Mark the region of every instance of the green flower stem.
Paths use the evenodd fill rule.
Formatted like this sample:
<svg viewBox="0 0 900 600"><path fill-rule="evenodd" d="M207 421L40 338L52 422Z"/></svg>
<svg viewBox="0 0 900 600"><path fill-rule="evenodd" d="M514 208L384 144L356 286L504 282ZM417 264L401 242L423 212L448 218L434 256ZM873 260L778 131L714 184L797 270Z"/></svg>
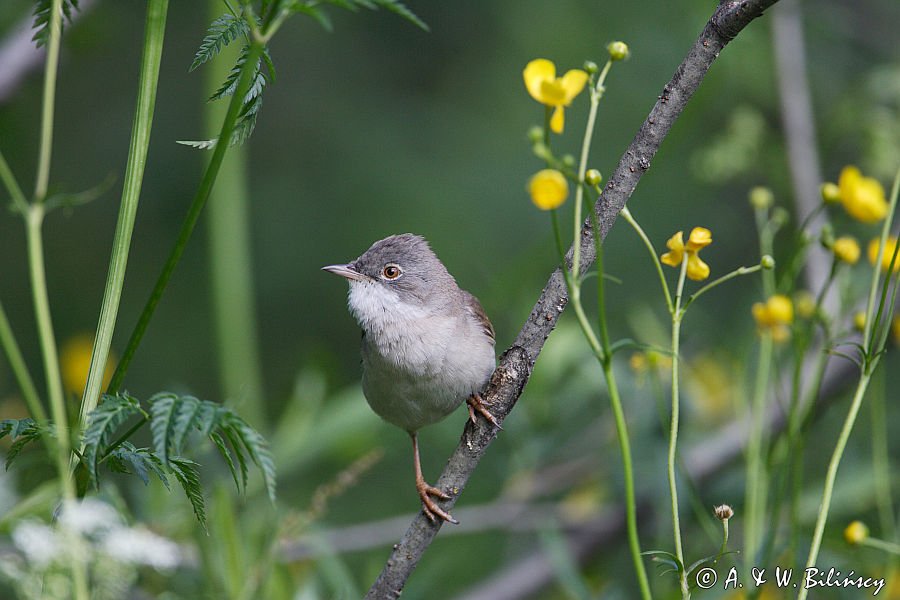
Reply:
<svg viewBox="0 0 900 600"><path fill-rule="evenodd" d="M608 60L598 78L596 83L590 90L590 107L583 139L577 177L578 184L575 191L574 210L573 254L572 275L574 279L578 280L580 269L580 236L582 228L582 212L584 189L580 183L584 182L591 142L595 126L597 110L604 91L604 82L613 61Z"/></svg>
<svg viewBox="0 0 900 600"><path fill-rule="evenodd" d="M895 555L900 555L900 544L895 543L875 538L867 537L867 538L859 542L859 545L873 548Z"/></svg>
<svg viewBox="0 0 900 600"><path fill-rule="evenodd" d="M45 63L44 84L43 88L39 153L34 193L34 201L41 204L46 198L49 181L49 175L52 152L56 86L62 27L62 0L52 0L48 28L49 35L46 46L47 53Z"/></svg>
<svg viewBox="0 0 900 600"><path fill-rule="evenodd" d="M847 441L852 430L868 385L883 353L884 336L880 336L878 347L873 344L875 333L871 324L875 307L875 299L879 285L884 246L892 224L900 191L900 171L899 169L893 183L888 214L883 225L879 252L874 266L866 314L866 327L864 333L865 360L860 378L844 423L827 469L825 484L806 566L814 566L817 559L829 511L837 473ZM803 588L798 595L798 600L804 600L807 595L807 589ZM891 283L889 278L882 284L885 288ZM897 253L895 248L894 259L896 260Z"/></svg>
<svg viewBox="0 0 900 600"><path fill-rule="evenodd" d="M570 302L576 315L577 320L592 352L601 365L609 393L614 416L619 444L622 455L626 501L626 523L629 546L637 576L642 598L648 600L652 598L648 579L642 557L637 527L637 515L630 441L620 395L612 367L612 357L605 320L602 266L602 249L596 236L594 240L597 246L598 294L599 316L602 340L598 339L585 314L580 297L580 282L573 277L566 267L558 219L557 210L551 210L551 217L557 249L561 262L561 267L569 295ZM598 231L595 222L594 232Z"/></svg>
<svg viewBox="0 0 900 600"><path fill-rule="evenodd" d="M652 598L648 579L642 558L637 526L636 502L632 459L630 445L630 440L621 400L610 359L602 363L603 370L609 393L615 421L620 450L622 457L625 490L626 518L627 533L632 560L637 576L642 598L648 600Z"/></svg>
<svg viewBox="0 0 900 600"><path fill-rule="evenodd" d="M761 256L774 256L773 244L774 232L768 217L768 209L762 208L757 208L754 212L759 239L760 251ZM765 270L762 275L763 288L764 296L767 298L775 294L775 275L774 270Z"/></svg>
<svg viewBox="0 0 900 600"><path fill-rule="evenodd" d="M707 284L690 296L689 296L682 309L682 313L686 311L688 307L702 295L721 284L734 278L739 276L751 274L761 270L762 266L758 264L750 267L740 267L727 274L722 276L715 280Z"/></svg>
<svg viewBox="0 0 900 600"><path fill-rule="evenodd" d="M629 546L642 598L648 600L652 597L640 546L637 524L636 496L629 434L619 391L612 366L612 350L608 330L605 307L605 284L603 274L603 246L599 237L599 230L596 214L591 210L592 229L596 254L598 319L604 359L601 363L610 397L622 459L625 490L626 524ZM586 336L593 333L592 329L581 326ZM608 70L609 62L603 74Z"/></svg>
<svg viewBox="0 0 900 600"><path fill-rule="evenodd" d="M257 61L261 56L264 45L255 38L249 47L246 61L242 67L237 87L233 95L215 147L209 163L183 223L176 241L142 312L108 387L108 393L114 393L119 390L135 352L140 343L158 304L177 265L180 260L214 184L226 152L245 96L250 87Z"/></svg>
<svg viewBox="0 0 900 600"><path fill-rule="evenodd" d="M873 385L873 394L870 404L870 410L872 437L872 462L875 485L875 497L882 535L892 539L896 538L896 525L891 487L891 478L892 474L888 438L888 428L891 424L887 417L885 402L886 398L885 387L885 374L883 370L878 372L877 377Z"/></svg>
<svg viewBox="0 0 900 600"><path fill-rule="evenodd" d="M746 448L745 503L745 530L744 553L746 568L751 568L755 565L761 542L767 483L763 466L764 426L765 406L773 352L773 341L771 333L763 332L760 339L753 399L749 408L749 416L750 426Z"/></svg>
<svg viewBox="0 0 900 600"><path fill-rule="evenodd" d="M814 531L813 538L806 563L806 568L810 568L815 566L820 548L829 511L837 473L847 441L851 433L861 404L871 377L871 372L864 371L860 378L853 396L849 410L828 466L824 488ZM807 596L808 591L804 585L798 595L798 600L804 600ZM878 361L878 355L872 361L873 367Z"/></svg>
<svg viewBox="0 0 900 600"><path fill-rule="evenodd" d="M213 315L216 328L219 370L224 397L239 400L245 420L258 426L264 419L264 387L261 373L255 312L250 223L250 199L248 189L248 147L233 147L225 158L212 194L207 224ZM210 62L206 77L207 95L211 95L226 77L239 51L237 43L222 49L221 59ZM208 103L204 116L211 138L224 119L228 106L222 103ZM221 15L221 0L207 0L211 20Z"/></svg>
<svg viewBox="0 0 900 600"><path fill-rule="evenodd" d="M674 313L674 307L662 266L654 248L649 238L639 224L634 218L626 206L621 210L620 214L632 227L637 233L647 248L657 272L665 298L667 307L670 313Z"/></svg>
<svg viewBox="0 0 900 600"><path fill-rule="evenodd" d="M0 343L3 347L13 372L32 417L37 421L42 423L47 421L47 415L41 403L34 383L15 338L3 306L0 303Z"/></svg>
<svg viewBox="0 0 900 600"><path fill-rule="evenodd" d="M879 276L884 254L885 245L890 232L895 212L898 199L898 191L900 191L900 170L897 171L892 187L888 215L883 224L880 238L880 242L872 278L867 305L866 314L866 321L863 336L863 345L871 356L871 344L873 335L872 328L872 317L875 300L879 286ZM897 248L895 248L895 256Z"/></svg>
<svg viewBox="0 0 900 600"><path fill-rule="evenodd" d="M727 550L727 545L729 537L729 519L724 519L720 522L722 522L723 530L723 539L721 547L719 553L719 557L724 556Z"/></svg>
<svg viewBox="0 0 900 600"><path fill-rule="evenodd" d="M135 219L149 147L166 23L168 0L149 0L147 7L146 22L136 108L119 212L101 309L93 346L89 372L80 407L80 423L86 423L88 414L95 409L98 403L121 298Z"/></svg>
<svg viewBox="0 0 900 600"><path fill-rule="evenodd" d="M5 159L5 158L0 150L0 178L10 194L15 209L24 215L28 209L28 203L26 198Z"/></svg>
<svg viewBox="0 0 900 600"><path fill-rule="evenodd" d="M681 308L681 302L689 255L685 251L683 258L676 290L672 314L672 337L671 342L672 364L672 399L669 444L667 466L668 479L671 501L675 554L679 563L679 580L683 600L687 600L691 597L683 551L680 525L678 496L676 476L677 442L679 423L679 363L680 325L684 314Z"/></svg>

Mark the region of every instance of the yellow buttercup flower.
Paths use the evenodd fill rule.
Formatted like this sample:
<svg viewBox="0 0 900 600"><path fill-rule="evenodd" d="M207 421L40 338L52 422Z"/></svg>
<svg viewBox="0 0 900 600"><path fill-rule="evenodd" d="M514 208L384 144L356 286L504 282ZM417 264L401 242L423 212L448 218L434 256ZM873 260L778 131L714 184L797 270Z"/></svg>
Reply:
<svg viewBox="0 0 900 600"><path fill-rule="evenodd" d="M844 537L847 543L851 545L857 545L865 540L869 537L869 528L862 522L857 520L850 523L844 530Z"/></svg>
<svg viewBox="0 0 900 600"><path fill-rule="evenodd" d="M881 267L882 271L887 272L890 268L891 262L897 243L897 238L889 236L886 241ZM880 238L873 238L869 243L867 249L867 254L870 264L874 265L877 259L880 243ZM893 268L894 273L900 271L900 255L898 255Z"/></svg>
<svg viewBox="0 0 900 600"><path fill-rule="evenodd" d="M887 215L888 205L883 187L877 180L863 176L856 166L845 166L839 177L838 188L841 202L846 212L859 221L866 223L874 223L880 221Z"/></svg>
<svg viewBox="0 0 900 600"><path fill-rule="evenodd" d="M547 106L555 109L550 122L551 130L558 134L563 132L564 126L564 108L570 105L572 101L584 88L588 80L588 75L585 71L577 69L569 70L560 78L556 77L556 68L553 62L546 59L535 59L528 63L523 72L524 83L530 95L537 101Z"/></svg>
<svg viewBox="0 0 900 600"><path fill-rule="evenodd" d="M542 210L550 210L560 207L565 201L568 194L568 183L564 176L560 171L553 169L544 169L533 175L528 184L528 191L535 206Z"/></svg>
<svg viewBox="0 0 900 600"><path fill-rule="evenodd" d="M77 395L81 395L86 384L93 347L93 338L86 334L80 334L67 340L61 347L60 354L61 373L64 387L67 392ZM113 374L115 358L109 356L104 372L102 387L106 388Z"/></svg>
<svg viewBox="0 0 900 600"><path fill-rule="evenodd" d="M859 259L861 250L858 243L855 238L848 236L842 236L835 240L832 249L836 258L851 265L856 263Z"/></svg>
<svg viewBox="0 0 900 600"><path fill-rule="evenodd" d="M687 277L696 281L700 281L709 277L710 271L709 266L697 256L700 250L712 243L711 231L702 227L695 227L692 231L686 245L683 240L683 232L679 231L666 242L670 251L662 255L660 259L663 264L674 267L680 267L685 254L687 254Z"/></svg>
<svg viewBox="0 0 900 600"><path fill-rule="evenodd" d="M752 307L752 314L761 332L766 331L771 333L774 341L779 342L787 340L790 336L789 326L794 322L794 310L792 300L786 296L778 294L767 299L765 303L757 302Z"/></svg>

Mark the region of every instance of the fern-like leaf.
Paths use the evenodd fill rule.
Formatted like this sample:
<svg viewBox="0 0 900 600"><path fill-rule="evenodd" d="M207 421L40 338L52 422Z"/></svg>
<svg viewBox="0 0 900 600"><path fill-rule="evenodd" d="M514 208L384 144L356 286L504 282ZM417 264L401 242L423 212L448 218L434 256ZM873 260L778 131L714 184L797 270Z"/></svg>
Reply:
<svg viewBox="0 0 900 600"><path fill-rule="evenodd" d="M35 32L32 39L38 48L46 45L49 38L49 27L52 8L52 0L37 0L33 12L34 20L32 28ZM62 8L61 14L64 19L61 19L61 25L64 25L66 19L70 24L72 20L73 10L78 10L78 0L62 0L61 8Z"/></svg>
<svg viewBox="0 0 900 600"><path fill-rule="evenodd" d="M231 413L227 419L226 430L232 430L241 442L253 461L261 471L270 500L274 503L276 492L276 472L273 458L265 438L260 434L238 415Z"/></svg>
<svg viewBox="0 0 900 600"><path fill-rule="evenodd" d="M40 439L44 433L53 434L49 427L43 427L30 418L15 421L9 432L12 443L7 453L5 467L7 471L14 460L26 445Z"/></svg>
<svg viewBox="0 0 900 600"><path fill-rule="evenodd" d="M88 425L83 436L84 449L83 454L83 459L88 471L90 485L96 486L98 482L97 469L98 458L106 448L110 441L111 436L127 419L140 412L140 406L138 400L127 394L118 394L116 395L104 395L99 405L88 417Z"/></svg>
<svg viewBox="0 0 900 600"><path fill-rule="evenodd" d="M203 527L208 533L205 509L205 503L200 482L199 475L198 464L188 459L181 457L173 456L169 458L169 467L176 478L184 490L192 506L193 511L197 519Z"/></svg>
<svg viewBox="0 0 900 600"><path fill-rule="evenodd" d="M195 419L198 413L200 406L200 401L194 397L188 396L184 396L179 399L178 407L172 430L171 443L170 450L172 454L181 454L188 434L191 429L195 428Z"/></svg>
<svg viewBox="0 0 900 600"><path fill-rule="evenodd" d="M129 442L125 442L118 448L111 452L106 462L110 470L121 473L133 474L139 477L145 485L149 484L149 474L153 473L157 476L167 489L171 489L167 473L160 458L148 448L137 448Z"/></svg>
<svg viewBox="0 0 900 600"><path fill-rule="evenodd" d="M179 144L202 150L210 150L215 148L217 142L217 138L213 138L206 140L176 140L176 143Z"/></svg>
<svg viewBox="0 0 900 600"><path fill-rule="evenodd" d="M172 447L172 438L181 400L177 395L169 392L161 392L150 398L151 410L151 420L150 425L155 451L165 466L169 466L169 452Z"/></svg>
<svg viewBox="0 0 900 600"><path fill-rule="evenodd" d="M228 466L237 489L240 493L243 489L240 478L239 478L235 463L224 439L220 433L216 432L211 432L209 436L216 446Z"/></svg>
<svg viewBox="0 0 900 600"><path fill-rule="evenodd" d="M246 489L248 480L249 471L246 459L243 454L241 438L234 429L230 427L223 427L222 432L228 439L233 449L234 449L240 471L243 488Z"/></svg>
<svg viewBox="0 0 900 600"><path fill-rule="evenodd" d="M226 13L211 23L188 71L193 71L202 64L211 60L220 53L223 48L239 37L249 35L249 28L244 20L229 13Z"/></svg>

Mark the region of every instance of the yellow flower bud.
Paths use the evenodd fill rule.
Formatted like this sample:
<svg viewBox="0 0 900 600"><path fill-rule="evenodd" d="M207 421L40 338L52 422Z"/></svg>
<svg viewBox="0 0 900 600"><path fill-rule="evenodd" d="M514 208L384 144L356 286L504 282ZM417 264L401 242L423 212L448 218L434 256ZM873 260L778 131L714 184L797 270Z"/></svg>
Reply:
<svg viewBox="0 0 900 600"><path fill-rule="evenodd" d="M757 209L766 209L772 206L774 202L774 196L772 192L769 188L762 186L758 186L751 189L749 195L749 199L751 206Z"/></svg>
<svg viewBox="0 0 900 600"><path fill-rule="evenodd" d="M837 184L830 182L825 182L820 187L820 193L823 200L826 204L833 204L841 202L840 188Z"/></svg>
<svg viewBox="0 0 900 600"><path fill-rule="evenodd" d="M837 259L851 265L856 263L859 259L861 250L858 243L855 238L848 236L842 236L835 240L832 249Z"/></svg>
<svg viewBox="0 0 900 600"><path fill-rule="evenodd" d="M840 198L846 212L855 219L864 223L874 223L882 220L887 215L888 207L883 187L877 180L863 176L856 166L847 166L841 172L838 183Z"/></svg>
<svg viewBox="0 0 900 600"><path fill-rule="evenodd" d="M788 326L793 322L794 315L793 302L785 295L772 295L765 303L757 302L752 307L752 314L761 332L768 332L772 335L772 339L777 342L786 341L790 336L790 330Z"/></svg>
<svg viewBox="0 0 900 600"><path fill-rule="evenodd" d="M889 236L886 241L881 266L882 271L887 272L891 267L891 262L897 243L897 238ZM869 243L867 249L867 254L869 262L874 266L877 259L880 243L880 238L873 238ZM894 262L893 271L896 272L900 271L900 254Z"/></svg>
<svg viewBox="0 0 900 600"><path fill-rule="evenodd" d="M862 311L857 311L853 317L853 321L854 329L860 332L864 332L866 324L866 313Z"/></svg>
<svg viewBox="0 0 900 600"><path fill-rule="evenodd" d="M595 169L589 169L585 175L585 183L592 187L598 186L602 181L602 176L599 170Z"/></svg>
<svg viewBox="0 0 900 600"><path fill-rule="evenodd" d="M582 68L590 75L596 74L599 70L598 65L594 62L587 59L583 64Z"/></svg>
<svg viewBox="0 0 900 600"><path fill-rule="evenodd" d="M564 203L568 195L568 182L560 171L553 169L544 169L535 174L529 181L528 188L532 201L536 207L542 210L551 210L559 207Z"/></svg>
<svg viewBox="0 0 900 600"><path fill-rule="evenodd" d="M862 522L857 520L850 523L844 530L844 537L847 543L851 545L858 545L869 537L869 528Z"/></svg>
<svg viewBox="0 0 900 600"><path fill-rule="evenodd" d="M761 259L760 264L763 269L768 270L774 269L775 265L775 259L770 255L764 255Z"/></svg>
<svg viewBox="0 0 900 600"><path fill-rule="evenodd" d="M626 43L619 41L615 41L608 44L607 48L611 61L619 61L627 59L630 55L630 50Z"/></svg>

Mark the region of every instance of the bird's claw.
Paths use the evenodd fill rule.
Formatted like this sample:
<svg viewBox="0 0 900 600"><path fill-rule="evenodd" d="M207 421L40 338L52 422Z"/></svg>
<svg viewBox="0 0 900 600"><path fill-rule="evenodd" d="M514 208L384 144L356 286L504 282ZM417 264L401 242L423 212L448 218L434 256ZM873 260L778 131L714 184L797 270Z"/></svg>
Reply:
<svg viewBox="0 0 900 600"><path fill-rule="evenodd" d="M444 500L450 499L449 495L440 489L423 482L419 483L416 485L423 507L423 511L432 523L436 523L436 516L445 521L455 524L460 524L452 515L438 506L431 496Z"/></svg>
<svg viewBox="0 0 900 600"><path fill-rule="evenodd" d="M503 428L494 416L488 411L480 394L474 394L467 399L467 402L470 420L474 425L476 422L476 418L475 413L476 411L495 427L500 430L503 430Z"/></svg>

